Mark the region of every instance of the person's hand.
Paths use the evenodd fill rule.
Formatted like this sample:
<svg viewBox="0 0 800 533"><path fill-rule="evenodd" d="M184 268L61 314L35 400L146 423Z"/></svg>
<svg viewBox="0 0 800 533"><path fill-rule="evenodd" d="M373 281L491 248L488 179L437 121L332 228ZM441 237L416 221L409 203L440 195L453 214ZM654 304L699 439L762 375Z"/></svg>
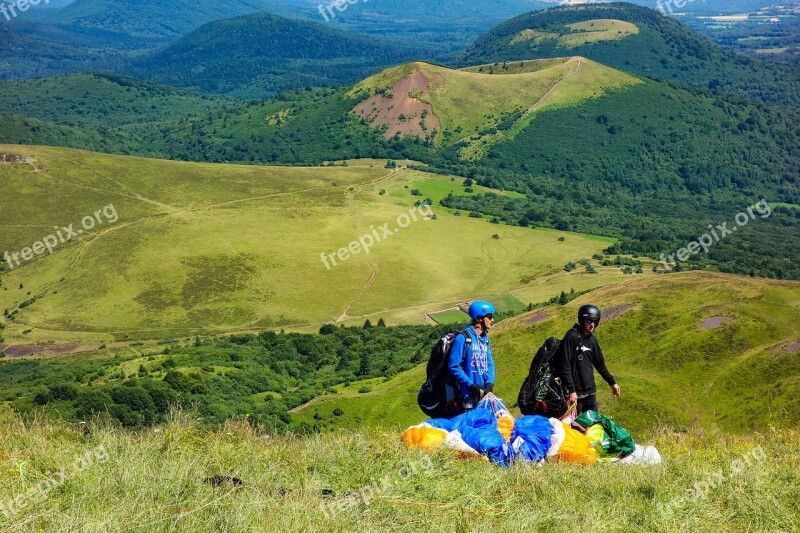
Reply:
<svg viewBox="0 0 800 533"><path fill-rule="evenodd" d="M611 388L612 388L612 392L615 397L619 397L621 393L621 390L619 385L615 383Z"/></svg>
<svg viewBox="0 0 800 533"><path fill-rule="evenodd" d="M492 392L493 392L493 383L486 383L484 387L484 394L488 394Z"/></svg>
<svg viewBox="0 0 800 533"><path fill-rule="evenodd" d="M468 388L471 395L477 400L479 400L482 396L482 392L481 388L477 384L473 383Z"/></svg>
<svg viewBox="0 0 800 533"><path fill-rule="evenodd" d="M568 399L568 404L570 404L577 403L578 397L576 392L571 392Z"/></svg>

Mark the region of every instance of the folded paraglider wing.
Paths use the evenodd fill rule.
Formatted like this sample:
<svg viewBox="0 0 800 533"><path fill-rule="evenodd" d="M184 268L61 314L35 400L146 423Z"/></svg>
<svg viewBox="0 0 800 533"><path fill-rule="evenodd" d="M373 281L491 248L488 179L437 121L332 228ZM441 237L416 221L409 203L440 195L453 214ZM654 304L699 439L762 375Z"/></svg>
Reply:
<svg viewBox="0 0 800 533"><path fill-rule="evenodd" d="M552 460L584 464L592 464L596 462L598 458L598 454L592 447L591 442L587 436L557 419L551 418L550 422L554 430L553 436L551 438L551 446L547 453L547 458Z"/></svg>
<svg viewBox="0 0 800 533"><path fill-rule="evenodd" d="M401 438L408 448L419 448L428 452L433 452L442 446L449 432L442 429L436 428L428 424L424 423L409 428L404 432Z"/></svg>
<svg viewBox="0 0 800 533"><path fill-rule="evenodd" d="M491 462L504 466L509 466L513 461L513 451L504 438L497 429L483 429L465 428L462 432L463 440L480 454L488 457Z"/></svg>
<svg viewBox="0 0 800 533"><path fill-rule="evenodd" d="M601 425L607 438L602 439L601 445L606 454L623 457L628 455L634 451L636 447L633 439L629 433L615 422L609 417L591 410L588 410L576 418L575 423L585 431L590 429L597 425Z"/></svg>
<svg viewBox="0 0 800 533"><path fill-rule="evenodd" d="M524 460L534 462L538 462L544 460L551 443L551 437L553 433L553 427L547 418L540 416L532 415L534 416L524 416L516 420L511 437L511 442L515 451L521 455Z"/></svg>

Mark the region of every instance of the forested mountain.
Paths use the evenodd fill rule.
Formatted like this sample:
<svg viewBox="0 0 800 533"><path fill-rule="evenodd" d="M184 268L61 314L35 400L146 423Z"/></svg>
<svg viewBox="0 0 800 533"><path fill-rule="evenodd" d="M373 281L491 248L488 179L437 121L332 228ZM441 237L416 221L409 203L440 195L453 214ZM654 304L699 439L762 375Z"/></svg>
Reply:
<svg viewBox="0 0 800 533"><path fill-rule="evenodd" d="M509 18L526 12L548 8L548 4L535 0L409 0L402 2L394 0L369 0L345 3L342 10L335 9L330 0L321 2L317 0L274 0L284 4L308 10L310 19L339 28L383 38L392 37L435 49L441 56L464 48L483 32Z"/></svg>
<svg viewBox="0 0 800 533"><path fill-rule="evenodd" d="M175 120L185 117L204 115L227 104L229 100L223 97L206 95L110 73L79 73L27 80L0 81L0 107L10 113L89 129L102 127L119 128L129 133L131 129L146 128L148 124L161 122L168 118Z"/></svg>
<svg viewBox="0 0 800 533"><path fill-rule="evenodd" d="M214 0L199 2L188 0L173 0L165 1L147 0L77 0L67 6L47 16L43 21L64 27L89 33L107 33L131 37L139 37L163 43L183 35L209 22L251 13L266 11L288 16L297 15L298 11L268 0Z"/></svg>
<svg viewBox="0 0 800 533"><path fill-rule="evenodd" d="M686 27L653 11L624 3L557 8L512 19L483 37L460 60L479 58L481 64L459 71L418 63L388 69L350 89L305 89L282 94L274 100L248 103L205 98L117 76L92 75L8 85L6 95L29 94L5 102L8 111L61 125L50 132L43 123L18 118L0 125L0 142L50 144L194 161L316 165L333 160L364 157L421 160L434 170L473 178L481 184L524 192L526 199L508 200L482 196L445 200L445 205L486 214L507 224L547 226L622 238L621 250L653 254L683 246L703 231L709 220L730 217L763 198L780 204L769 219L742 229L736 241L718 243L709 254L692 258L696 266L708 261L726 271L798 278L800 258L792 237L797 231L800 199L796 162L800 157L800 118L795 111L717 92L721 89L784 104L794 102L800 86L758 62L728 54ZM261 13L214 22L134 62L140 76L170 84L242 96L273 94L295 86L347 83L416 53L365 37L351 35L320 25ZM563 53L570 59L494 61L499 58ZM632 77L621 70L665 79L671 83ZM102 132L111 125L116 126L113 137ZM698 85L699 89L686 89L677 84ZM598 59L620 69L608 69ZM586 52L594 61L579 58Z"/></svg>
<svg viewBox="0 0 800 533"><path fill-rule="evenodd" d="M0 79L17 79L85 70L91 70L101 63L107 64L122 56L122 52L115 48L129 45L137 46L143 43L111 39L113 46L107 35L87 34L47 24L33 23L26 21L0 24Z"/></svg>
<svg viewBox="0 0 800 533"><path fill-rule="evenodd" d="M62 9L32 9L11 21L0 24L0 79L16 79L83 71L112 70L123 72L129 54L136 55L142 51L162 46L210 21L266 10L288 16L303 16L301 11L265 0L246 0L203 2L199 3L180 0L165 2L122 0L77 0Z"/></svg>
<svg viewBox="0 0 800 533"><path fill-rule="evenodd" d="M387 66L427 55L427 51L391 42L335 30L321 24L290 19L264 13L260 13L209 23L163 49L136 59L123 69L135 76L174 86L188 87L208 92L233 94L242 97L267 97L292 88L352 83Z"/></svg>
<svg viewBox="0 0 800 533"><path fill-rule="evenodd" d="M789 65L776 64L725 52L709 40L672 18L663 16L655 10L624 3L614 3L562 7L519 16L498 26L476 40L474 44L458 56L456 64L463 66L476 64L570 55L580 55L618 69L652 78L740 94L774 104L800 105L800 70ZM602 26L609 20L622 21L630 31L622 32Z"/></svg>

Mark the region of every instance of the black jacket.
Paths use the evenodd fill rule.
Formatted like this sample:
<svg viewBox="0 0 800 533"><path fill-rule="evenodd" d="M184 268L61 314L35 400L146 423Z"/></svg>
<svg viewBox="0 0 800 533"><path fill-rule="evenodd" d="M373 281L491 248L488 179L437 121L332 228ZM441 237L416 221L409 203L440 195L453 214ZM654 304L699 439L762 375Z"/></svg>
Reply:
<svg viewBox="0 0 800 533"><path fill-rule="evenodd" d="M580 326L576 324L565 335L560 346L556 364L557 372L567 393L576 392L579 397L596 393L596 387L594 377L594 369L596 368L598 372L611 387L617 382L607 369L601 349L594 335L586 337L582 334Z"/></svg>

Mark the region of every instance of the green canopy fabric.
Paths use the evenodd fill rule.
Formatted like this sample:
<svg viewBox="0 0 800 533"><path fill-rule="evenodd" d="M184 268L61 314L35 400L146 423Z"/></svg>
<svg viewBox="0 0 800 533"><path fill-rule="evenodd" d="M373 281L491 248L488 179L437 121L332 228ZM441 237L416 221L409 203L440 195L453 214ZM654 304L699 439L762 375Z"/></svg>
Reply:
<svg viewBox="0 0 800 533"><path fill-rule="evenodd" d="M632 453L635 449L635 442L629 433L615 422L609 417L598 413L594 411L590 410L581 414L574 422L581 426L585 430L596 424L601 424L608 438L603 440L602 447L607 454L623 457Z"/></svg>

